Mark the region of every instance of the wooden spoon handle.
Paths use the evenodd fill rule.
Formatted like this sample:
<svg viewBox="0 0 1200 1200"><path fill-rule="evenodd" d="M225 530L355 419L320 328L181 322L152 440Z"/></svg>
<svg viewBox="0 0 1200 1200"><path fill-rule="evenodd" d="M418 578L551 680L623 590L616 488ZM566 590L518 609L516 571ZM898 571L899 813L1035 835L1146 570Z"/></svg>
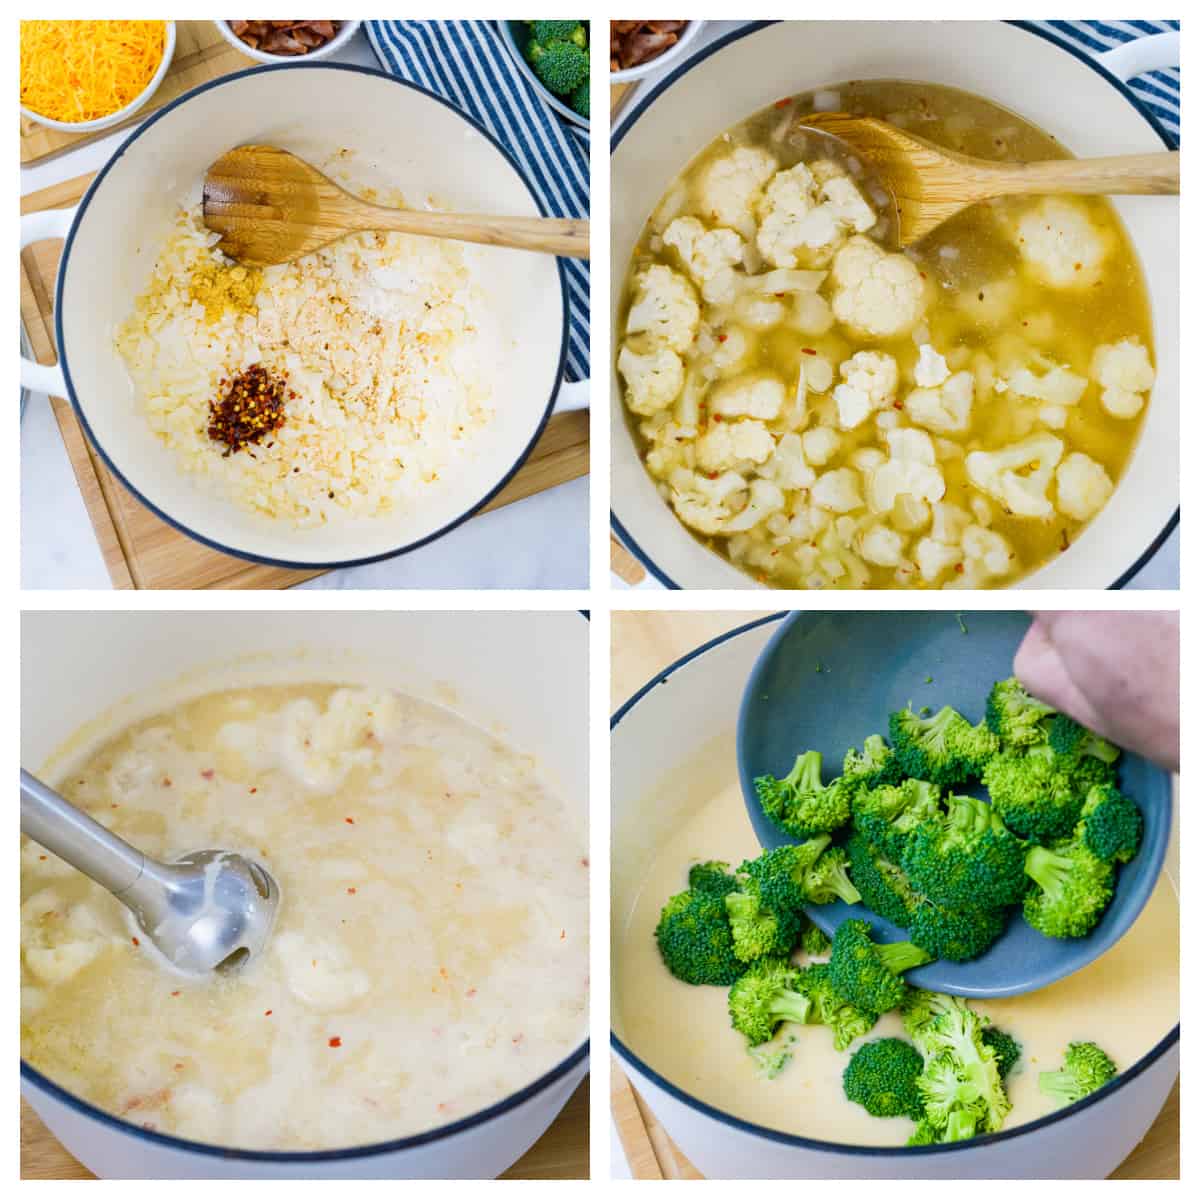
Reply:
<svg viewBox="0 0 1200 1200"><path fill-rule="evenodd" d="M544 252L564 257L586 259L590 257L589 221L579 219L537 218L439 213L371 206L355 220L362 229L375 229L446 238L468 242Z"/></svg>
<svg viewBox="0 0 1200 1200"><path fill-rule="evenodd" d="M1179 153L1175 151L1077 160L1057 160L1019 164L996 170L994 195L1011 194L1180 194L1180 172Z"/></svg>

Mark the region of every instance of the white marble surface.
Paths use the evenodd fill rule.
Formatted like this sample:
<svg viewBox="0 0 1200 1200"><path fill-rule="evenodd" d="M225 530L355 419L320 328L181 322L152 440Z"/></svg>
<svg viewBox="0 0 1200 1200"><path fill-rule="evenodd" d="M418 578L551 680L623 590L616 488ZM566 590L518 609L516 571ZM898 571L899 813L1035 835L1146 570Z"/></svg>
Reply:
<svg viewBox="0 0 1200 1200"><path fill-rule="evenodd" d="M585 477L472 520L437 542L388 562L333 572L302 585L307 588L479 588L585 589L588 585L588 482ZM111 588L111 584L55 422L44 397L31 397L21 429L21 582L26 589ZM128 128L69 153L21 170L22 195L100 168L128 135ZM364 34L360 32L334 61L378 67Z"/></svg>

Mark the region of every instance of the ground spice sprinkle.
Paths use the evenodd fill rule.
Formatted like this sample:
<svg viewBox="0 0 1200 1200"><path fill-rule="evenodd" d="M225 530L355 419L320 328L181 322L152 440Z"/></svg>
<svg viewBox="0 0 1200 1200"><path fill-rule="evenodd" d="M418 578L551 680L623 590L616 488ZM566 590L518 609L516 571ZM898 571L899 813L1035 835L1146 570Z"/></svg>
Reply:
<svg viewBox="0 0 1200 1200"><path fill-rule="evenodd" d="M285 420L285 397L294 398L294 392L287 392L287 378L274 375L260 364L255 364L234 375L232 379L221 381L222 394L218 400L210 401L208 435L212 440L226 443L225 457L250 444L256 444L283 425Z"/></svg>

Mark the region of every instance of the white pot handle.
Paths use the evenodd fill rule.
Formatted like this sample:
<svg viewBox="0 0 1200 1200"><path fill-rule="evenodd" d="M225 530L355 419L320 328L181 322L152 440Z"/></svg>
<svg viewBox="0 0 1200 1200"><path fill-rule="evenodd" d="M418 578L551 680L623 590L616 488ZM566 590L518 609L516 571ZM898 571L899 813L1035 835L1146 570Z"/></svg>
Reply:
<svg viewBox="0 0 1200 1200"><path fill-rule="evenodd" d="M588 408L590 403L590 379L573 382L564 381L560 387L554 406L554 412L559 413L579 410Z"/></svg>
<svg viewBox="0 0 1200 1200"><path fill-rule="evenodd" d="M1143 73L1169 67L1178 67L1180 60L1180 35L1178 31L1170 31L1136 38L1095 56L1101 65L1120 80L1125 81Z"/></svg>
<svg viewBox="0 0 1200 1200"><path fill-rule="evenodd" d="M76 206L66 209L51 209L25 214L21 217L20 240L21 249L39 241L65 238L75 220ZM60 366L40 364L22 355L21 360L21 384L27 391L62 397L66 396L67 391L64 377Z"/></svg>

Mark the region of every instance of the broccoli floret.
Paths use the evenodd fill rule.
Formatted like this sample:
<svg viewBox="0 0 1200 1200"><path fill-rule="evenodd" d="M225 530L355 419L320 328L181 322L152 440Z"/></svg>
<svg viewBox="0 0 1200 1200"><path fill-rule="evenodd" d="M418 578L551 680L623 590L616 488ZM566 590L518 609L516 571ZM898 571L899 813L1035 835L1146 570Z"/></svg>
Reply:
<svg viewBox="0 0 1200 1200"><path fill-rule="evenodd" d="M831 1029L835 1050L842 1051L847 1049L853 1041L869 1032L877 1022L877 1015L859 1008L843 996L834 986L831 968L828 963L815 963L804 968L797 974L796 987L811 999L813 1006L810 1021L822 1024Z"/></svg>
<svg viewBox="0 0 1200 1200"><path fill-rule="evenodd" d="M980 956L1003 934L1008 922L1008 910L984 908L946 908L927 900L916 907L908 928L911 941L935 958L959 962L971 960Z"/></svg>
<svg viewBox="0 0 1200 1200"><path fill-rule="evenodd" d="M809 751L798 756L790 773L782 779L767 775L756 778L754 784L757 796L765 814L783 831L802 839L818 834L832 832L847 822L850 814L850 789L838 781L826 788L821 782L821 753Z"/></svg>
<svg viewBox="0 0 1200 1200"><path fill-rule="evenodd" d="M937 1130L927 1118L922 1118L917 1123L906 1144L910 1146L924 1146L938 1143L940 1139Z"/></svg>
<svg viewBox="0 0 1200 1200"><path fill-rule="evenodd" d="M1063 1106L1076 1102L1113 1079L1117 1073L1116 1065L1101 1048L1092 1042L1071 1042L1066 1052L1063 1068L1058 1071L1040 1072L1038 1081L1040 1090Z"/></svg>
<svg viewBox="0 0 1200 1200"><path fill-rule="evenodd" d="M897 784L859 790L851 802L853 826L879 853L893 861L899 861L913 832L923 824L938 821L943 815L938 786L923 780L909 779Z"/></svg>
<svg viewBox="0 0 1200 1200"><path fill-rule="evenodd" d="M1136 854L1140 846L1143 823L1140 811L1133 801L1110 785L1099 785L1090 789L1081 813L1081 822L1075 833L1095 856L1107 862L1129 862Z"/></svg>
<svg viewBox="0 0 1200 1200"><path fill-rule="evenodd" d="M976 1132L996 1132L1012 1107L1002 1083L995 1051L983 1041L984 1021L959 998L912 988L904 1010L905 1028L925 1058L925 1068L917 1084L925 1100L926 1117L944 1142L974 1136Z"/></svg>
<svg viewBox="0 0 1200 1200"><path fill-rule="evenodd" d="M1056 715L1056 710L1032 697L1015 677L994 683L987 701L985 719L988 728L1000 738L1005 748L1024 747L1044 742L1047 736L1048 719Z"/></svg>
<svg viewBox="0 0 1200 1200"><path fill-rule="evenodd" d="M899 1007L904 1002L907 986L901 976L903 972L930 961L931 955L909 942L878 944L871 940L871 927L865 920L851 920L842 923L834 935L830 963L834 988L857 1007L879 1015Z"/></svg>
<svg viewBox="0 0 1200 1200"><path fill-rule="evenodd" d="M763 903L761 895L752 883L743 890L731 893L725 899L725 908L733 939L734 953L742 962L752 962L765 956L789 954L794 945L801 921L799 913L777 912Z"/></svg>
<svg viewBox="0 0 1200 1200"><path fill-rule="evenodd" d="M821 928L810 922L801 935L800 944L805 954L811 957L824 956L828 954L832 944L830 939Z"/></svg>
<svg viewBox="0 0 1200 1200"><path fill-rule="evenodd" d="M865 905L884 919L901 928L907 928L922 898L916 893L907 877L899 866L878 854L862 835L856 833L846 842L850 873Z"/></svg>
<svg viewBox="0 0 1200 1200"><path fill-rule="evenodd" d="M983 1027L981 1036L984 1044L991 1049L995 1057L997 1068L1002 1080L1006 1079L1021 1056L1022 1047L1011 1035L991 1025Z"/></svg>
<svg viewBox="0 0 1200 1200"><path fill-rule="evenodd" d="M1081 762L1057 755L1048 745L1035 747L1026 752L1006 752L995 757L984 768L983 779L993 806L1005 825L1019 837L1040 842L1046 842L1069 834L1077 822L1087 791L1081 776Z"/></svg>
<svg viewBox="0 0 1200 1200"><path fill-rule="evenodd" d="M768 1080L776 1078L792 1059L793 1053L790 1048L775 1048L763 1046L749 1046L747 1049L759 1076Z"/></svg>
<svg viewBox="0 0 1200 1200"><path fill-rule="evenodd" d="M867 1042L855 1052L843 1073L843 1088L847 1099L864 1107L872 1116L881 1117L907 1116L919 1122L924 1116L924 1099L916 1086L924 1067L923 1058L912 1044L899 1038L892 1037Z"/></svg>
<svg viewBox="0 0 1200 1200"><path fill-rule="evenodd" d="M1111 899L1113 892L1113 866L1094 855L1079 839L1061 839L1048 847L1034 846L1027 853L1025 870L1038 886L1026 895L1023 906L1025 920L1035 929L1049 937L1062 938L1086 936L1099 920Z"/></svg>
<svg viewBox="0 0 1200 1200"><path fill-rule="evenodd" d="M576 113L585 118L590 118L590 91L589 80L585 78L581 84L572 92L567 102Z"/></svg>
<svg viewBox="0 0 1200 1200"><path fill-rule="evenodd" d="M588 51L572 41L556 41L546 44L535 40L528 45L528 56L538 77L548 90L557 95L568 95L589 77L589 58Z"/></svg>
<svg viewBox="0 0 1200 1200"><path fill-rule="evenodd" d="M899 783L903 778L903 772L891 749L881 735L871 735L866 738L861 752L855 747L851 747L844 756L842 779L856 787L874 788Z"/></svg>
<svg viewBox="0 0 1200 1200"><path fill-rule="evenodd" d="M586 34L581 21L539 21L532 21L533 38L538 42L548 44L556 41L584 39L577 42L581 46L586 44Z"/></svg>
<svg viewBox="0 0 1200 1200"><path fill-rule="evenodd" d="M689 889L672 897L664 907L655 934L662 961L675 977L689 984L729 986L741 975L746 966L735 955L732 933L726 913L724 897L714 891Z"/></svg>
<svg viewBox="0 0 1200 1200"><path fill-rule="evenodd" d="M783 846L742 863L737 876L737 889L724 897L738 957L749 962L765 955L789 953L794 945L803 921L803 907L807 900L804 882L806 874L819 860L830 841L826 834L802 843Z"/></svg>
<svg viewBox="0 0 1200 1200"><path fill-rule="evenodd" d="M889 731L895 754L906 775L946 786L962 785L978 779L987 761L999 751L999 738L983 724L975 727L953 708L947 706L926 719L908 707L889 716Z"/></svg>
<svg viewBox="0 0 1200 1200"><path fill-rule="evenodd" d="M1027 887L1024 871L1025 847L1005 826L996 810L982 799L952 794L947 800L947 813L943 819L921 823L912 833L899 861L916 889L939 905L958 909L981 905L994 908L1019 902Z"/></svg>
<svg viewBox="0 0 1200 1200"><path fill-rule="evenodd" d="M1114 765L1122 752L1116 747L1067 716L1061 713L1056 715L1050 723L1048 737L1049 744L1056 753L1066 756L1091 756L1108 765Z"/></svg>
<svg viewBox="0 0 1200 1200"><path fill-rule="evenodd" d="M723 896L736 889L737 881L731 871L728 863L714 860L695 864L689 869L688 884L690 889L698 891L710 891Z"/></svg>
<svg viewBox="0 0 1200 1200"><path fill-rule="evenodd" d="M771 1040L780 1024L785 1021L805 1023L813 1006L809 996L795 988L798 972L790 966L785 958L767 958L754 963L731 987L727 1000L732 1026L746 1037L750 1045L755 1046Z"/></svg>
<svg viewBox="0 0 1200 1200"><path fill-rule="evenodd" d="M849 904L857 903L862 897L851 881L847 870L848 860L846 851L840 847L832 847L824 851L813 866L803 874L803 887L806 898L811 904L824 904L839 899Z"/></svg>

